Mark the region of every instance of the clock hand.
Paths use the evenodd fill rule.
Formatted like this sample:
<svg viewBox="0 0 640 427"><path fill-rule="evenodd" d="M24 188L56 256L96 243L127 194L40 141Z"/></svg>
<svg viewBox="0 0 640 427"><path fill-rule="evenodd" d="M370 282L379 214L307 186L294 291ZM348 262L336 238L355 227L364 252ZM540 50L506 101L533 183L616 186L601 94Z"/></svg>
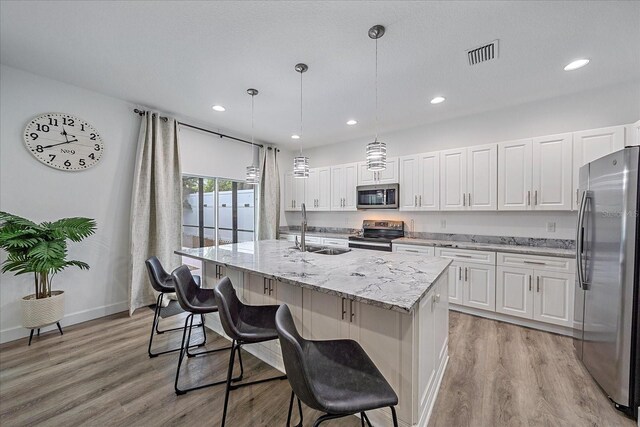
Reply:
<svg viewBox="0 0 640 427"><path fill-rule="evenodd" d="M78 142L77 138L76 140L67 141L56 144L54 144L42 147L43 149L50 148L60 145L66 144L74 142Z"/></svg>

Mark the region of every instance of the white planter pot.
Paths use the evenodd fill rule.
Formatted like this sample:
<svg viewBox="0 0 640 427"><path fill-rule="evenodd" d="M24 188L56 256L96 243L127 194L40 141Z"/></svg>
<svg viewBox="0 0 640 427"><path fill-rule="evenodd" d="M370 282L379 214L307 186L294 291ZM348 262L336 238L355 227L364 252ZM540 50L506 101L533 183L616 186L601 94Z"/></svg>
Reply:
<svg viewBox="0 0 640 427"><path fill-rule="evenodd" d="M59 322L64 316L64 291L52 291L52 296L46 298L36 299L34 294L23 297L21 301L22 311L22 326L29 329L35 329Z"/></svg>

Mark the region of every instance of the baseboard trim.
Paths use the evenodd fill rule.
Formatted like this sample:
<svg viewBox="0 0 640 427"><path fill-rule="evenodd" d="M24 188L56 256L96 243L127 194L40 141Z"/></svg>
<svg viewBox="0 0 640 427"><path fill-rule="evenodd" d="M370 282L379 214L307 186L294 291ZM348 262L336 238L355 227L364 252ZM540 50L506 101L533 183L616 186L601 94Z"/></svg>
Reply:
<svg viewBox="0 0 640 427"><path fill-rule="evenodd" d="M73 325L91 320L126 311L128 311L128 303L125 301L108 305L97 307L68 314L60 321L62 327ZM27 329L20 326L0 330L0 344L28 337L31 329ZM54 330L58 331L56 324L41 328L41 333Z"/></svg>
<svg viewBox="0 0 640 427"><path fill-rule="evenodd" d="M453 304L449 304L449 309L453 311L459 312L489 319L517 325L529 328L571 337L573 336L572 329L567 327L540 322L508 315L500 313L487 311Z"/></svg>

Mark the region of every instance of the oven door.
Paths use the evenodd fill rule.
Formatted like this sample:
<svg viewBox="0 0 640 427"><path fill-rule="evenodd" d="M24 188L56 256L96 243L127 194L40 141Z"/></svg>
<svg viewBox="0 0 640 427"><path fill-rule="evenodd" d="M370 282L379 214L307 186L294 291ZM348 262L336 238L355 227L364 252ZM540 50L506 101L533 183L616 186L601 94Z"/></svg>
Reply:
<svg viewBox="0 0 640 427"><path fill-rule="evenodd" d="M357 241L349 240L349 248L365 249L382 251L391 252L392 250L392 246L391 242L381 242L361 241Z"/></svg>
<svg viewBox="0 0 640 427"><path fill-rule="evenodd" d="M379 185L361 186L357 187L357 209L398 209L398 202L399 188L398 184L392 184L390 185Z"/></svg>

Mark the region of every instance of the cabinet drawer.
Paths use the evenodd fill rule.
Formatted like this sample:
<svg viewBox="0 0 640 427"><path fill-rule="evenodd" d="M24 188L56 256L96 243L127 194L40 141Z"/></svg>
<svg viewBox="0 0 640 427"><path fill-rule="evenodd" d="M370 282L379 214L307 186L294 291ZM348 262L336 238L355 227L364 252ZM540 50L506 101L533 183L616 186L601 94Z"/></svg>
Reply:
<svg viewBox="0 0 640 427"><path fill-rule="evenodd" d="M429 256L434 256L435 252L434 247L428 246L407 245L399 244L393 244L392 246L394 252L405 253L412 253L423 254Z"/></svg>
<svg viewBox="0 0 640 427"><path fill-rule="evenodd" d="M479 264L495 265L496 257L496 252L467 250L463 249L439 248L435 248L435 255L439 257L447 258L459 261L474 263Z"/></svg>
<svg viewBox="0 0 640 427"><path fill-rule="evenodd" d="M343 239L325 238L323 240L323 245L339 247L348 247L348 240Z"/></svg>
<svg viewBox="0 0 640 427"><path fill-rule="evenodd" d="M497 265L501 266L510 267L526 268L540 270L553 271L565 273L575 273L575 260L567 258L552 257L520 254L502 253L497 253Z"/></svg>

